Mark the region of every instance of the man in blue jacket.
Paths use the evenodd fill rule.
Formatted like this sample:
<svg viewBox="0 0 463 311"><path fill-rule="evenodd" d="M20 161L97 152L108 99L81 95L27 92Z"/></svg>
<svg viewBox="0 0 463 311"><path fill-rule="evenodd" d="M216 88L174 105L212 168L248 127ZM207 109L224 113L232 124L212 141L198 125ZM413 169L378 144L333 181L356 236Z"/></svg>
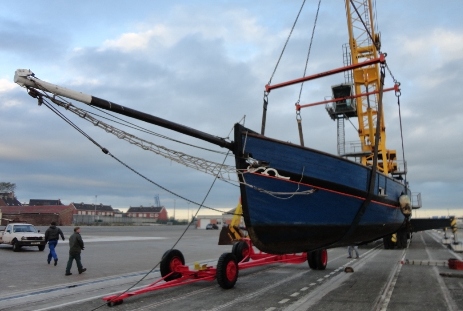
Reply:
<svg viewBox="0 0 463 311"><path fill-rule="evenodd" d="M86 271L87 269L82 267L81 260L81 252L84 248L84 243L81 236L80 235L80 227L75 227L74 229L74 233L70 236L69 241L70 250L69 251L69 257L66 268L66 271L65 276L72 275L70 271L72 266L73 260L75 260L79 273L80 274Z"/></svg>
<svg viewBox="0 0 463 311"><path fill-rule="evenodd" d="M58 258L55 249L58 243L58 242L60 235L63 241L65 240L62 230L56 226L56 222L53 221L48 229L46 230L45 235L45 241L48 242L49 250L50 250L48 256L47 261L49 265L53 257L54 261L54 266L56 266L58 261Z"/></svg>

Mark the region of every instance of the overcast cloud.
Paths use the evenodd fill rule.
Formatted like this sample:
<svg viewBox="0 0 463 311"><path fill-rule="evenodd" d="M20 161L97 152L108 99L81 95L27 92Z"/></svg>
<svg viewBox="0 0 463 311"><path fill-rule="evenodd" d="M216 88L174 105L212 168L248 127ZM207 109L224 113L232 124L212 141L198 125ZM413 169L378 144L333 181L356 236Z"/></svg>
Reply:
<svg viewBox="0 0 463 311"><path fill-rule="evenodd" d="M77 1L44 0L31 2L7 2L0 12L0 180L17 184L16 196L22 203L34 199L61 199L66 205L72 202L101 203L124 209L130 206L153 205L156 194L172 216L175 205L178 215L189 208L191 214L197 207L143 179L107 155L45 107L41 106L13 81L15 69L31 69L40 79L102 98L222 137L228 137L234 124L245 117L246 126L260 132L263 90L269 80L302 1ZM391 1L378 1L377 20L388 64L402 88L401 105L408 178L413 192L422 192L423 211L440 209L444 215L451 213L463 215L461 200L463 168L462 151L463 115L461 79L463 75L463 24L461 20L463 1ZM215 179L211 176L185 167L121 141L79 118L65 114L90 136L122 161L163 187L195 202L203 202ZM313 74L342 66L342 46L348 39L343 1L322 1L307 72ZM318 1L307 1L295 31L272 82L276 83L302 76ZM297 101L300 85L270 92L266 135L286 141L298 142L294 105ZM322 105L301 111L306 145L332 153L336 153L336 123L330 119ZM208 207L230 209L236 205L239 194L237 186L217 180L205 202ZM395 94L386 94L387 147L402 155L397 104ZM331 94L330 86L344 81L342 74L304 84L301 103L322 101ZM134 133L158 144L218 162L233 163L232 157L180 145L150 135ZM143 123L149 130L196 145L224 152L218 147ZM347 140L357 139L355 129L346 122ZM387 76L386 87L392 87L392 78Z"/></svg>

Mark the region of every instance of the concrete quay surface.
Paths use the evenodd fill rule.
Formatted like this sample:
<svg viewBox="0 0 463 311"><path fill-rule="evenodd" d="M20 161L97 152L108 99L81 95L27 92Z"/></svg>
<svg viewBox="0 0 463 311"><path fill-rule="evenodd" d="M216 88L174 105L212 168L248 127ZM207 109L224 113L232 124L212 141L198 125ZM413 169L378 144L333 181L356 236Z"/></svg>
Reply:
<svg viewBox="0 0 463 311"><path fill-rule="evenodd" d="M449 258L462 259L462 254L454 252L441 243L443 232L428 231L414 234L408 249L384 250L380 241L359 247L360 259L347 259L347 250L343 248L328 249L328 264L325 271L311 270L306 262L301 264L291 264L275 263L239 271L238 281L233 289L223 290L215 281L203 281L177 287L159 290L124 299L123 305L112 306L111 310L262 310L266 311L281 310L289 311L320 310L463 310L463 271L450 269L446 264ZM82 253L82 262L87 271L79 275L74 263L71 276L64 276L68 252L68 239L74 227L62 227L67 241L60 241L57 247L58 265L47 264L48 247L42 253L35 248L25 247L19 252L13 252L10 246L0 244L0 265L2 273L0 280L0 310L87 310L110 310L102 297L123 292L129 288L136 289L156 281L160 276L158 263L165 251L173 247L183 253L186 263L192 270L194 262L215 266L220 255L225 252L231 252L231 246L217 245L220 230L201 230L192 228L185 230L187 226L144 226L98 227L82 227L81 234L85 243L85 249ZM344 273L345 267L353 267L354 273ZM38 227L43 233L47 227Z"/></svg>

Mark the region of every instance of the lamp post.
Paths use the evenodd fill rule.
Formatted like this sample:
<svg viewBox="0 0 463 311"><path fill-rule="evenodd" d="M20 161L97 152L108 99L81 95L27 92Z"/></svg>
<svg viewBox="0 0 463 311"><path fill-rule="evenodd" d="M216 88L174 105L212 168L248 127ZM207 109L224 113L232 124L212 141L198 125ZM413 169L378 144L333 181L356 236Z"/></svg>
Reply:
<svg viewBox="0 0 463 311"><path fill-rule="evenodd" d="M96 209L97 199L97 195L95 195L95 199L94 210L94 224L96 220Z"/></svg>
<svg viewBox="0 0 463 311"><path fill-rule="evenodd" d="M189 214L189 204L191 203L187 202L188 209L187 216L187 223L190 223Z"/></svg>

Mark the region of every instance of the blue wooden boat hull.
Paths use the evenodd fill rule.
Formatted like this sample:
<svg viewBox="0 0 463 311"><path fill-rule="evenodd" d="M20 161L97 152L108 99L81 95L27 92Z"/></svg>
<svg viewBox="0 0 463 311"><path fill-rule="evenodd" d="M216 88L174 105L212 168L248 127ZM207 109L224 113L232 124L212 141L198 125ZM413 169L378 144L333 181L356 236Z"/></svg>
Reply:
<svg viewBox="0 0 463 311"><path fill-rule="evenodd" d="M235 154L237 168L242 172L239 177L244 220L253 243L262 251L277 254L308 251L316 249L336 247L372 241L397 231L403 225L406 218L399 207L399 197L404 193L409 194L403 183L380 173L375 174L375 185L370 196L368 191L370 183L371 168L359 164L339 157L308 148L268 138L253 132L237 124L235 130L235 139L236 147Z"/></svg>

